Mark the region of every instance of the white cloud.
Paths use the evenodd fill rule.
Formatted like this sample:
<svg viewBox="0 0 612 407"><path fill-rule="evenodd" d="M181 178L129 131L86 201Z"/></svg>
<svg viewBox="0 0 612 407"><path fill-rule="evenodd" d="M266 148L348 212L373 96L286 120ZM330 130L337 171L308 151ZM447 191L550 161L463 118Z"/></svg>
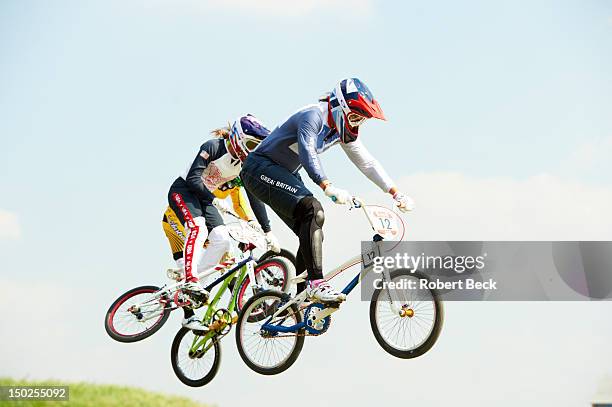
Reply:
<svg viewBox="0 0 612 407"><path fill-rule="evenodd" d="M0 239L17 239L21 237L21 230L17 215L8 211L0 210Z"/></svg>
<svg viewBox="0 0 612 407"><path fill-rule="evenodd" d="M587 169L592 169L605 166L609 168L611 162L610 157L612 154L612 136L610 137L604 137L584 143L575 150L571 157L571 161L577 166Z"/></svg>
<svg viewBox="0 0 612 407"><path fill-rule="evenodd" d="M612 188L584 184L549 175L539 175L520 180L509 178L476 178L454 173L429 173L410 176L399 180L402 189L413 195L417 203L417 211L407 217L412 239L541 240L609 240L612 236L612 214L608 208L612 198Z"/></svg>
<svg viewBox="0 0 612 407"><path fill-rule="evenodd" d="M372 11L372 0L308 0L296 1L274 0L210 0L203 3L206 7L217 9L222 9L245 13L253 13L257 15L271 17L295 17L308 15L316 12L341 13L349 17L366 16Z"/></svg>
<svg viewBox="0 0 612 407"><path fill-rule="evenodd" d="M62 349L77 332L70 329L68 316L71 308L71 291L67 286L53 282L42 282L37 280L23 281L18 281L12 278L4 278L0 279L0 308L11 311L0 313L0 325L7 330L8 336L3 336L1 343L4 350L3 361L4 368L10 372L19 372L18 376L27 376L35 370L41 370L50 377L54 376L51 368L61 362L55 358L59 354L64 356L71 351ZM24 331L32 329L39 334L29 335L22 335ZM29 355L21 360L14 355ZM44 365L50 368L41 369Z"/></svg>

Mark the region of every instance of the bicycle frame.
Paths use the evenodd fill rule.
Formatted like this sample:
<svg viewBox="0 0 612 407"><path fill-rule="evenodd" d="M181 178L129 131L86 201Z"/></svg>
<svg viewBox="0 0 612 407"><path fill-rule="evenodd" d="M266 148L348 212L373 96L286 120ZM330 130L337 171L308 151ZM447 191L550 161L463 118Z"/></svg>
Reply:
<svg viewBox="0 0 612 407"><path fill-rule="evenodd" d="M306 326L306 320L300 323L292 326L284 326L274 325L270 323L273 319L278 317L293 304L297 304L299 309L308 296L307 290L304 290L274 312L262 326L261 328L273 333L293 333L298 331ZM362 256L357 255L324 275L325 280L329 280L342 273L351 267L363 262ZM344 288L341 292L348 296L361 281L362 277L373 270L373 265L370 265L363 270L359 272ZM354 197L352 201L352 208L358 208L362 209L372 228L375 232L374 221L366 209L366 205L361 199ZM317 311L314 318L313 323L316 323L337 311L339 307L328 306ZM394 312L399 312L400 308L398 305L399 300L392 295L392 291L386 289L392 308ZM385 268L382 273L383 275L383 281L390 281L390 272ZM292 281L295 283L304 282L306 275L303 273ZM384 239L381 235L376 234L373 238L373 243L376 244ZM383 286L388 287L385 283Z"/></svg>
<svg viewBox="0 0 612 407"><path fill-rule="evenodd" d="M253 288L257 287L254 270L254 266L255 262L251 254L248 258L229 271L218 278L205 288L209 291L221 282L221 286L213 298L207 305L207 310L201 321L206 325L210 325L213 317L217 310L216 306L220 300L221 297L228 287L240 267L240 271L236 280L234 287L236 288L232 293L228 306L226 309L230 314L234 312L238 301L239 289L247 275L253 283ZM210 329L205 335L194 338L190 351L194 352L204 346L203 352L208 351L213 344L212 340L206 347L206 343L217 336L218 332ZM232 320L226 323L233 325L236 321Z"/></svg>
<svg viewBox="0 0 612 407"><path fill-rule="evenodd" d="M230 234L235 241L239 243L250 244L254 246L249 251L249 255L247 258L243 258L238 264L230 269L229 272L233 272L246 264L249 266L247 271L251 281L256 282L253 265L256 263L253 257L253 249L255 246L252 241L243 241L236 238L230 233ZM149 303L156 305L163 296L167 296L176 292L178 288L185 284L184 281L179 282L161 287L159 291L144 303L137 305L140 307ZM233 264L227 265L220 263L196 274L198 279L205 279L205 278L228 269ZM237 223L246 223L250 229L254 229L254 227L243 220L237 215L230 211L222 211L226 214L235 219ZM208 292L221 281L225 278L222 276L205 288ZM155 316L140 320L143 322ZM171 309L173 310L179 307L179 306ZM248 264L250 260L252 263Z"/></svg>
<svg viewBox="0 0 612 407"><path fill-rule="evenodd" d="M205 278L214 274L222 272L223 274L204 288L209 291L227 278L231 274L235 274L235 272L244 267L246 268L245 273L252 281L256 282L254 268L255 260L250 252L248 256L237 263L233 265L228 265L218 264L197 274L199 279ZM137 306L142 309L148 305L156 307L162 301L169 302L173 300L162 300L163 297L172 297L172 294L176 293L185 283L184 281L162 286L158 292L157 292L144 302ZM158 316L153 315L140 320L143 322ZM178 305L170 310L173 310L180 307ZM223 269L230 269L224 273Z"/></svg>
<svg viewBox="0 0 612 407"><path fill-rule="evenodd" d="M230 283L238 272L238 268L233 268L230 272L225 273L205 288L209 290L221 282L221 286L211 301L209 301L206 312L202 320L203 324L209 325L217 309L216 307L223 294L227 289ZM239 288L246 277L248 273L248 269L252 269L252 263L250 262L241 266L235 285L236 289L232 293L227 309L230 314L234 312L237 304ZM204 336L195 336L190 350L194 352L201 347L204 347L203 351L207 352L213 344L212 340L206 347L206 342L215 337L218 333L212 330L207 332ZM247 260L252 260L252 255ZM230 323L234 323L233 319Z"/></svg>

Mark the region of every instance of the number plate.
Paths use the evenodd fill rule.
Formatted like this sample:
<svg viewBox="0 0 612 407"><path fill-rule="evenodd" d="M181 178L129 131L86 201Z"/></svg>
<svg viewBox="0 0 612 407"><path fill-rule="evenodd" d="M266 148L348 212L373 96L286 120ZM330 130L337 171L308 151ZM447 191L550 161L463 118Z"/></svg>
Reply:
<svg viewBox="0 0 612 407"><path fill-rule="evenodd" d="M386 238L395 238L400 236L400 228L397 215L392 211L386 208L378 206L367 206L367 210L373 222L373 226L377 233Z"/></svg>
<svg viewBox="0 0 612 407"><path fill-rule="evenodd" d="M380 242L371 242L371 244L369 247L365 246L362 255L362 260L363 268L367 268L373 264L375 258L381 256Z"/></svg>

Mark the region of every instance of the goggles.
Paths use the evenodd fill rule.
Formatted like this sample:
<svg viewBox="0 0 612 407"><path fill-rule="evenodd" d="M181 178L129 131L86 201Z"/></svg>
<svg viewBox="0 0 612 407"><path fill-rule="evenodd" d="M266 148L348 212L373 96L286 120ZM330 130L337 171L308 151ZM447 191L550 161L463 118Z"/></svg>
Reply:
<svg viewBox="0 0 612 407"><path fill-rule="evenodd" d="M347 119L349 126L353 128L357 127L363 123L366 119L366 117L365 117L353 112L351 112L347 114Z"/></svg>
<svg viewBox="0 0 612 407"><path fill-rule="evenodd" d="M260 142L260 140L252 138L246 137L245 137L243 141L243 144L249 153L250 152L254 151L256 149Z"/></svg>

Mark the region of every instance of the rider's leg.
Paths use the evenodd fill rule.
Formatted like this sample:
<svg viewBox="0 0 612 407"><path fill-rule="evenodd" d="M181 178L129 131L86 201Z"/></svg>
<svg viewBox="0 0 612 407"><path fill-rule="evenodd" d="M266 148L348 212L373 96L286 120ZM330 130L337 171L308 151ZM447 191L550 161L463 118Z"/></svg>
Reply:
<svg viewBox="0 0 612 407"><path fill-rule="evenodd" d="M183 254L185 265L185 278L187 283L184 288L194 291L199 291L203 293L206 291L199 285L196 272L197 268L197 263L201 256L203 249L203 245L207 237L208 233L204 211L200 202L187 188L182 179L178 179L172 186L169 193L169 202L171 207L183 223L184 221L186 232L186 239Z"/></svg>
<svg viewBox="0 0 612 407"><path fill-rule="evenodd" d="M312 196L308 196L301 199L298 203L295 209L294 216L296 223L294 227L294 231L297 235L300 243L299 251L308 271L308 280L319 280L323 278L322 267L322 251L323 233L322 228L325 218L323 209L319 201Z"/></svg>
<svg viewBox="0 0 612 407"><path fill-rule="evenodd" d="M294 229L299 238L300 244L299 251L308 271L308 279L310 291L310 296L318 299L322 301L341 301L345 299L345 295L335 290L323 279L322 266L322 254L323 232L322 228L324 223L325 217L323 209L319 201L312 196L307 196L300 200L295 210L296 225Z"/></svg>
<svg viewBox="0 0 612 407"><path fill-rule="evenodd" d="M198 272L202 272L213 267L219 263L225 253L229 251L230 247L230 236L224 224L223 219L216 208L211 204L203 204L203 210L207 228L208 228L208 239L209 243L203 253L202 257L198 259L197 268Z"/></svg>
<svg viewBox="0 0 612 407"><path fill-rule="evenodd" d="M306 267L304 259L303 259L301 250L298 247L298 250L296 254L296 276L298 276L304 272L305 270L306 272ZM305 281L297 284L297 294L301 293L305 289L307 288L307 284Z"/></svg>
<svg viewBox="0 0 612 407"><path fill-rule="evenodd" d="M182 287L193 292L199 292L206 295L208 294L201 286L194 275L193 260L194 256L199 256L204 242L208 234L203 210L199 201L189 190L185 184L185 181L179 178L175 181L171 187L168 195L168 199L170 206L177 217L180 225L185 225L187 230L185 231L186 241L183 250L183 256L185 263L185 270L186 278L192 282L188 282ZM205 330L206 328L196 316L192 309L187 308L183 308L184 312L183 326L190 329Z"/></svg>
<svg viewBox="0 0 612 407"><path fill-rule="evenodd" d="M169 206L164 213L162 221L163 230L168 240L173 256L178 268L184 268L183 253L185 238L185 232L183 223L171 207Z"/></svg>
<svg viewBox="0 0 612 407"><path fill-rule="evenodd" d="M203 246L208 234L205 218L199 215L186 223L188 231L187 238L184 250L185 270L185 278L187 282L198 282L197 272L199 263L204 251Z"/></svg>
<svg viewBox="0 0 612 407"><path fill-rule="evenodd" d="M307 189L300 177L267 158L254 153L249 156L242 169L241 178L248 191L272 208L279 216L296 234L300 241L300 249L305 266L308 271L308 278L311 282L312 292L322 300L336 301L344 299L344 295L333 291L322 278L322 247L323 233L321 227L324 221L324 215L321 204L313 197L311 192ZM320 289L316 288L321 285Z"/></svg>
<svg viewBox="0 0 612 407"><path fill-rule="evenodd" d="M203 255L197 267L200 272L211 268L218 264L221 260L226 252L228 252L230 248L230 237L225 225L220 225L211 230L208 236L209 244L205 250Z"/></svg>
<svg viewBox="0 0 612 407"><path fill-rule="evenodd" d="M200 258L204 243L208 234L204 217L199 216L186 222L187 230L187 238L184 250L185 268L185 276L187 283L183 288L193 291L207 294L206 290L202 287L194 271L197 270L198 259ZM182 326L189 329L200 330L206 329L192 309L183 306L184 314L184 318L182 322Z"/></svg>

